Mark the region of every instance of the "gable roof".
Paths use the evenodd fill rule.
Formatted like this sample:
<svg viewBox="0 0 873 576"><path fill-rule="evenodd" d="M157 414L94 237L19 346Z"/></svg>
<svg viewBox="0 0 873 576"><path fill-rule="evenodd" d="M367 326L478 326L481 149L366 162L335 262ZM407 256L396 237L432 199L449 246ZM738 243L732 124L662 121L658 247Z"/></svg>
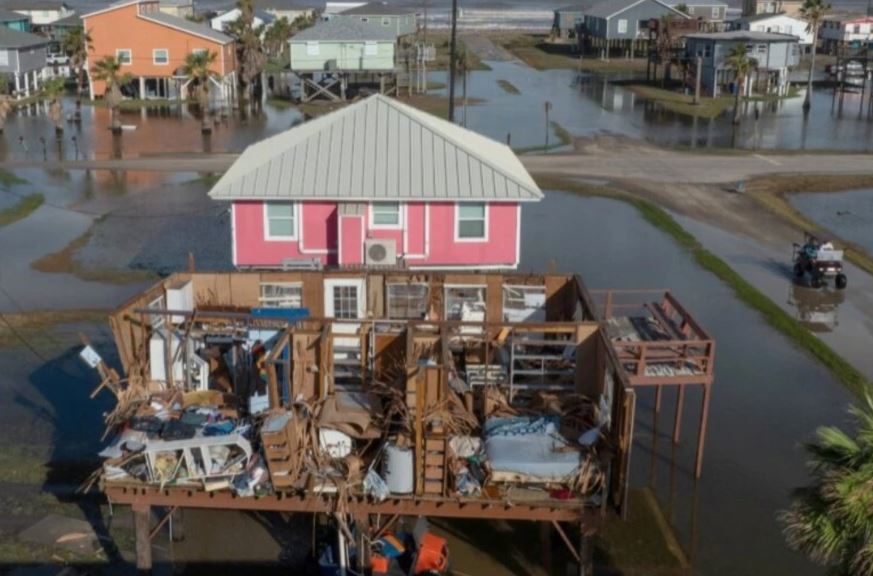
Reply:
<svg viewBox="0 0 873 576"><path fill-rule="evenodd" d="M620 14L633 7L646 2L653 2L661 6L667 10L687 19L691 17L660 0L605 0L594 5L588 10L585 11L585 15L597 18L609 19Z"/></svg>
<svg viewBox="0 0 873 576"><path fill-rule="evenodd" d="M441 201L492 201L520 202L541 200L543 194L510 148L464 128L378 94L249 146L209 192L211 198L221 200Z"/></svg>
<svg viewBox="0 0 873 576"><path fill-rule="evenodd" d="M395 29L389 26L373 26L354 18L341 18L335 15L331 19L318 22L314 26L305 29L293 36L290 42L307 41L394 41L398 38Z"/></svg>
<svg viewBox="0 0 873 576"><path fill-rule="evenodd" d="M21 11L35 11L39 10L60 11L68 8L67 4L63 2L56 2L48 0L18 0L16 1L6 2L3 6L6 10Z"/></svg>
<svg viewBox="0 0 873 576"><path fill-rule="evenodd" d="M385 16L403 16L417 13L414 8L391 5L384 2L369 2L366 4L338 12L340 15Z"/></svg>
<svg viewBox="0 0 873 576"><path fill-rule="evenodd" d="M209 25L193 21L155 10L157 11L146 13L136 13L138 18L175 29L180 31L222 44L233 42L233 38L210 27ZM82 15L82 18L87 18L122 8L143 3L157 3L156 0L119 0L103 8Z"/></svg>
<svg viewBox="0 0 873 576"><path fill-rule="evenodd" d="M50 44L50 39L45 37L40 36L33 34L12 29L5 26L0 26L0 47L5 48L10 48L14 49L45 45Z"/></svg>
<svg viewBox="0 0 873 576"><path fill-rule="evenodd" d="M179 30L194 35L214 41L220 44L225 44L233 42L233 38L208 26L208 25L192 21L162 12L152 12L145 14L138 14L139 18Z"/></svg>
<svg viewBox="0 0 873 576"><path fill-rule="evenodd" d="M0 22L14 22L24 20L28 20L29 16L26 15L19 12L16 12L0 8Z"/></svg>

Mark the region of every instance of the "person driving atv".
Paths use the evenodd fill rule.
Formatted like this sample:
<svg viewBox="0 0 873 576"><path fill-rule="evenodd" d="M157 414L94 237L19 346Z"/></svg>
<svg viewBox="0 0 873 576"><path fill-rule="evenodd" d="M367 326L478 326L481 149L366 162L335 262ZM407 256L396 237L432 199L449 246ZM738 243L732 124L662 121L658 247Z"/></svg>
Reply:
<svg viewBox="0 0 873 576"><path fill-rule="evenodd" d="M809 260L814 260L817 258L819 247L817 241L811 240L803 246L802 250L805 257Z"/></svg>

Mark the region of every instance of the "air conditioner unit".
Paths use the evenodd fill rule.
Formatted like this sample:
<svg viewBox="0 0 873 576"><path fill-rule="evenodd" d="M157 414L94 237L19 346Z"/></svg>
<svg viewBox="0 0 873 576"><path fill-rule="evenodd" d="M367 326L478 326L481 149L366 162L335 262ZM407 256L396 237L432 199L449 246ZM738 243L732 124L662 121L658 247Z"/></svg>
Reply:
<svg viewBox="0 0 873 576"><path fill-rule="evenodd" d="M397 262L396 241L392 239L374 239L365 241L365 265L388 266L396 266Z"/></svg>

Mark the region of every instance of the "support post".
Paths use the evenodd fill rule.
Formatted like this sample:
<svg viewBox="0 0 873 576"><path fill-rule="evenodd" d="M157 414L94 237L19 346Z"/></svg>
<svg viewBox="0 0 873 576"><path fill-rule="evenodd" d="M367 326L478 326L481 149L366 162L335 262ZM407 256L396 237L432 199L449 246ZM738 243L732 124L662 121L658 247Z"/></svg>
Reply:
<svg viewBox="0 0 873 576"><path fill-rule="evenodd" d="M696 60L696 74L695 83L694 104L699 104L700 102L701 79L702 73L702 57L698 56Z"/></svg>
<svg viewBox="0 0 873 576"><path fill-rule="evenodd" d="M141 76L139 78L139 98L141 99L145 99L146 90L145 87L145 78Z"/></svg>
<svg viewBox="0 0 873 576"><path fill-rule="evenodd" d="M579 576L593 576L592 548L590 538L589 536L585 534L585 528L583 525L580 529L579 552L578 551L579 560Z"/></svg>
<svg viewBox="0 0 873 576"><path fill-rule="evenodd" d="M676 408L673 435L673 440L674 444L678 444L680 435L682 414L684 402L685 390L684 385L680 385L677 394Z"/></svg>
<svg viewBox="0 0 873 576"><path fill-rule="evenodd" d="M136 564L139 574L150 574L152 567L152 555L150 531L150 523L151 511L148 505L142 506L134 506L133 510L135 529Z"/></svg>
<svg viewBox="0 0 873 576"><path fill-rule="evenodd" d="M700 478L702 471L702 463L706 432L708 421L708 416L709 408L711 383L703 385L703 390L701 412L701 416L699 426L698 442L697 449L695 467L695 478Z"/></svg>

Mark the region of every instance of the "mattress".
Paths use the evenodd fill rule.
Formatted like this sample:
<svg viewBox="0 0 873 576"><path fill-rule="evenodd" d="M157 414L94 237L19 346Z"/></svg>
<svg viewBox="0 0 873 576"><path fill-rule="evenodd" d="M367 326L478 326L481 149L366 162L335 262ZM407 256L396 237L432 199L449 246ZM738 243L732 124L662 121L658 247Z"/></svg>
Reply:
<svg viewBox="0 0 873 576"><path fill-rule="evenodd" d="M562 481L574 473L580 465L580 452L571 448L558 432L559 424L556 417L546 418L508 418L492 419L486 422L485 450L491 469L492 480L498 482L520 482L541 483Z"/></svg>

